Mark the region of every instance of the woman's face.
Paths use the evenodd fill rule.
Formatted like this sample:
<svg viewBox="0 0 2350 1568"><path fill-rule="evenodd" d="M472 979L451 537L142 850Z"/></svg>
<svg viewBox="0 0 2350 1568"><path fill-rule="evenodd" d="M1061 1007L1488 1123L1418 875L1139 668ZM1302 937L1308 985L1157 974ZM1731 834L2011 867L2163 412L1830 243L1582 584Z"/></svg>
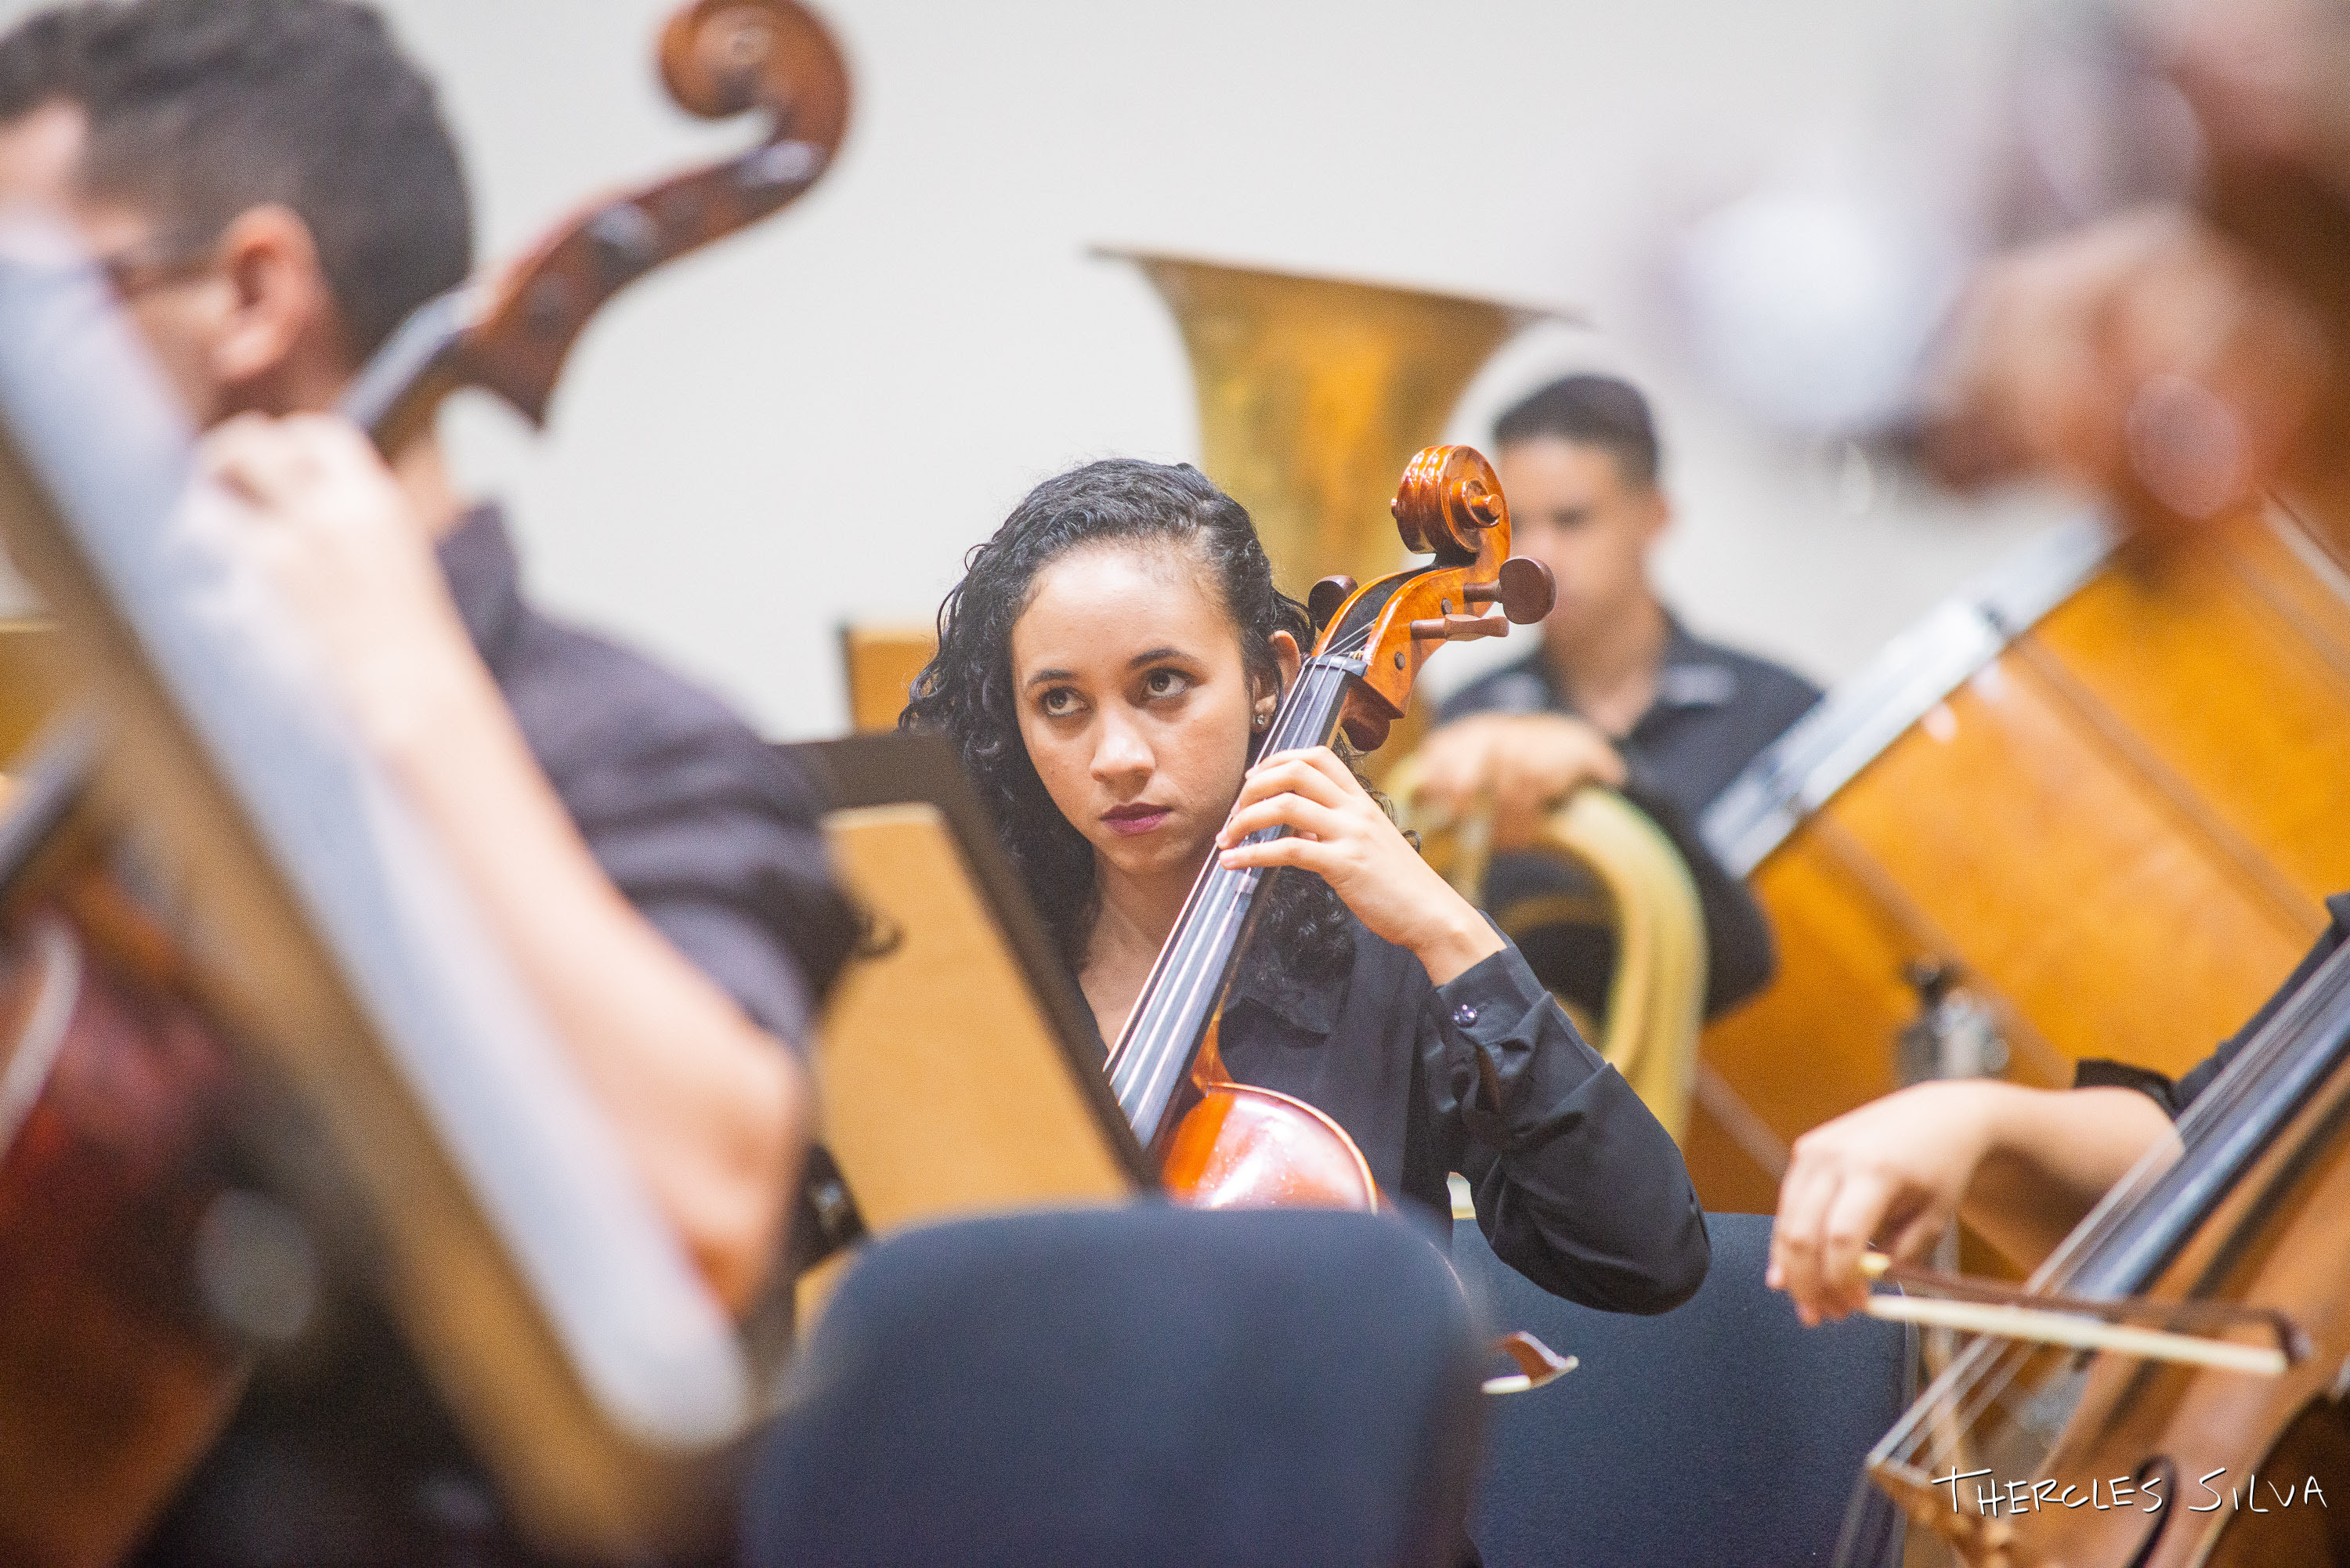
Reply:
<svg viewBox="0 0 2350 1568"><path fill-rule="evenodd" d="M1104 865L1138 878L1193 874L1236 798L1246 765L1253 705L1274 694L1251 689L1236 628L1194 556L1177 545L1115 542L1078 547L1039 573L1029 607L1013 628L1011 656L1022 736L1031 760L1055 805L1091 844ZM1293 639L1281 633L1274 639L1288 677L1299 657Z"/></svg>

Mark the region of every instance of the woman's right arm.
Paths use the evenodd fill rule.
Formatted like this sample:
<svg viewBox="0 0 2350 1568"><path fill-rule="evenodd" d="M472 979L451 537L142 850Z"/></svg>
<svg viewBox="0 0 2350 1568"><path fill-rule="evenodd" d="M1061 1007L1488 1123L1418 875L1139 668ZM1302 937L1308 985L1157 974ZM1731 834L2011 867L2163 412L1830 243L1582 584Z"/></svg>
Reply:
<svg viewBox="0 0 2350 1568"><path fill-rule="evenodd" d="M2132 1089L2104 1087L2051 1092L1988 1079L1915 1085L1825 1124L1797 1139L1780 1195L1766 1282L1788 1293L1807 1324L1859 1310L1869 1292L1858 1261L1872 1240L1898 1260L1917 1259L1960 1216L2013 1260L2029 1265L2045 1256L2147 1152L2175 1137L2169 1116L2152 1097Z"/></svg>

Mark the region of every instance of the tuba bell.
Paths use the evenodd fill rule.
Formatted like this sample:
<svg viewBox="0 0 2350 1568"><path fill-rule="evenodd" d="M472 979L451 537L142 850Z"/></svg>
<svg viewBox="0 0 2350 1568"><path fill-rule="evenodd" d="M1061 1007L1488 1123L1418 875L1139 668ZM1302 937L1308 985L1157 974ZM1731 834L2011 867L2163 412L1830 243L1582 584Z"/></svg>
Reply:
<svg viewBox="0 0 2350 1568"><path fill-rule="evenodd" d="M1151 282L1176 317L1194 374L1204 472L1248 510L1268 551L1279 587L1300 599L1315 578L1340 571L1362 581L1397 568L1399 552L1387 506L1396 476L1417 451L1436 442L1468 382L1503 344L1536 319L1573 317L1566 312L1394 286L1245 268L1147 252L1104 249L1095 254L1136 264Z"/></svg>

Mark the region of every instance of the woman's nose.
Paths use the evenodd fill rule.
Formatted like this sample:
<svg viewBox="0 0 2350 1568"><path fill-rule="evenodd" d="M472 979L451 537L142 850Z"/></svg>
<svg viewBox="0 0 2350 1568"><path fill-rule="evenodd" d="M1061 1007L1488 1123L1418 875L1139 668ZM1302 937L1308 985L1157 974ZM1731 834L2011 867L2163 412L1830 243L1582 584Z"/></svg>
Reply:
<svg viewBox="0 0 2350 1568"><path fill-rule="evenodd" d="M1122 716L1113 714L1107 717L1099 728L1091 767L1096 777L1104 781L1150 773L1154 764L1151 751L1137 727Z"/></svg>

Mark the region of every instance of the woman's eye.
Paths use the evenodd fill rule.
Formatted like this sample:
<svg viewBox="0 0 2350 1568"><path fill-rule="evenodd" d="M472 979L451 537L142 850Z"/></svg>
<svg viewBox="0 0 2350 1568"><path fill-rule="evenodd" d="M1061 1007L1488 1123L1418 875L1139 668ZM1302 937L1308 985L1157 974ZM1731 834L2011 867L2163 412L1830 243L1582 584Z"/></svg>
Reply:
<svg viewBox="0 0 2350 1568"><path fill-rule="evenodd" d="M1146 676L1144 684L1146 694L1154 700L1179 695L1190 689L1191 682L1181 671L1167 669L1153 670Z"/></svg>
<svg viewBox="0 0 2350 1568"><path fill-rule="evenodd" d="M1055 688L1046 691L1040 700L1040 710L1048 717L1065 717L1075 713L1079 706L1076 694L1067 688Z"/></svg>

